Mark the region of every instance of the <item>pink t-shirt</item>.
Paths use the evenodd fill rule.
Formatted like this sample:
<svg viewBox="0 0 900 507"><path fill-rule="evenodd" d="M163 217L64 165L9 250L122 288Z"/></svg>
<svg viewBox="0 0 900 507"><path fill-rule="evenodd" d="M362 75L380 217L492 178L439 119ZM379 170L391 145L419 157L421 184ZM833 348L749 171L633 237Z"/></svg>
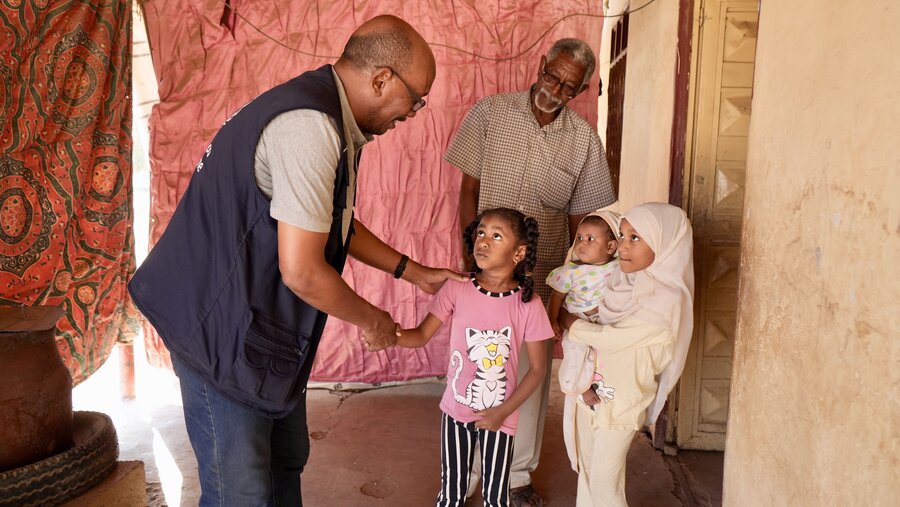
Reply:
<svg viewBox="0 0 900 507"><path fill-rule="evenodd" d="M476 421L475 411L499 405L508 398L516 388L519 353L524 341L541 341L551 338L554 334L543 305L536 293L528 303L524 303L518 290L503 294L489 293L478 286L475 281L459 282L448 280L427 307L427 311L450 326L450 356L447 379L447 386L439 406L443 412L460 422ZM517 409L503 423L500 430L509 435L515 435L518 417Z"/></svg>

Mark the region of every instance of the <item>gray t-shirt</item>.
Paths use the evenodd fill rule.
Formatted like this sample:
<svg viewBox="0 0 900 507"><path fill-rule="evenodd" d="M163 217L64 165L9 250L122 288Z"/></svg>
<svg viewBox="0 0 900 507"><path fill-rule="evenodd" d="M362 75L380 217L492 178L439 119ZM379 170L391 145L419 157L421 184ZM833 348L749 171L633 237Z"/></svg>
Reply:
<svg viewBox="0 0 900 507"><path fill-rule="evenodd" d="M333 206L332 201L334 190L335 172L340 156L340 138L335 122L327 115L316 110L298 109L276 116L264 129L257 145L254 169L256 182L262 193L271 200L270 216L275 219L308 231L326 233L330 231ZM341 103L350 179L342 227L346 239L352 215L356 184L356 164L358 150L372 138L361 133L353 117L341 83L335 72Z"/></svg>

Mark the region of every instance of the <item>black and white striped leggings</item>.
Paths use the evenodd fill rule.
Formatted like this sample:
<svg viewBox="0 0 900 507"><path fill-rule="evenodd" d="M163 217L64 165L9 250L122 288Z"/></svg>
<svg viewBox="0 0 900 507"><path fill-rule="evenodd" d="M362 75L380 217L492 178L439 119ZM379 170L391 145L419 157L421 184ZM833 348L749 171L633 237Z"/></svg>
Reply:
<svg viewBox="0 0 900 507"><path fill-rule="evenodd" d="M482 493L485 506L498 507L509 507L509 476L514 438L502 432L477 429L474 422L464 423L457 421L446 414L442 414L441 433L442 437L441 452L442 465L441 488L436 503L437 507L460 507L464 505L470 472L474 456L476 439L482 456Z"/></svg>

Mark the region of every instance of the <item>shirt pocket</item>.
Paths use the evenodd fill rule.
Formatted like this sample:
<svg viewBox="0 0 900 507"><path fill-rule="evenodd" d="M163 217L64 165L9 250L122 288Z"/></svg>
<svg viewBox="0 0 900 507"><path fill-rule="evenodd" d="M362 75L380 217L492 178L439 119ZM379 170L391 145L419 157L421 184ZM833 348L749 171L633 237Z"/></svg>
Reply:
<svg viewBox="0 0 900 507"><path fill-rule="evenodd" d="M538 189L538 195L542 205L546 208L567 211L569 203L571 199L577 179L577 175L572 173L565 169L561 168L552 168L543 175L543 180L533 182Z"/></svg>

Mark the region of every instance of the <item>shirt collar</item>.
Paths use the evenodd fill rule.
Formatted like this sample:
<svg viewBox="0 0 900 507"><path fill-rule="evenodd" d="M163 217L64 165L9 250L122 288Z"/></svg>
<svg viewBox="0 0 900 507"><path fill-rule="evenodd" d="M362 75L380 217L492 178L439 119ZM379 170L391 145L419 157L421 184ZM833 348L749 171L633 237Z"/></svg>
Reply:
<svg viewBox="0 0 900 507"><path fill-rule="evenodd" d="M554 132L564 130L568 130L572 128L572 124L569 116L571 112L568 106L564 106L555 120L539 129L548 132ZM531 105L531 95L535 85L532 85L529 89L521 93L517 102L522 112L528 116L533 121L536 126L539 126L532 110Z"/></svg>
<svg viewBox="0 0 900 507"><path fill-rule="evenodd" d="M333 76L337 86L342 114L342 119L346 134L350 135L348 140L356 148L360 147L373 139L373 136L364 134L359 127L354 117L349 103L347 99L343 84L338 75L332 67Z"/></svg>

